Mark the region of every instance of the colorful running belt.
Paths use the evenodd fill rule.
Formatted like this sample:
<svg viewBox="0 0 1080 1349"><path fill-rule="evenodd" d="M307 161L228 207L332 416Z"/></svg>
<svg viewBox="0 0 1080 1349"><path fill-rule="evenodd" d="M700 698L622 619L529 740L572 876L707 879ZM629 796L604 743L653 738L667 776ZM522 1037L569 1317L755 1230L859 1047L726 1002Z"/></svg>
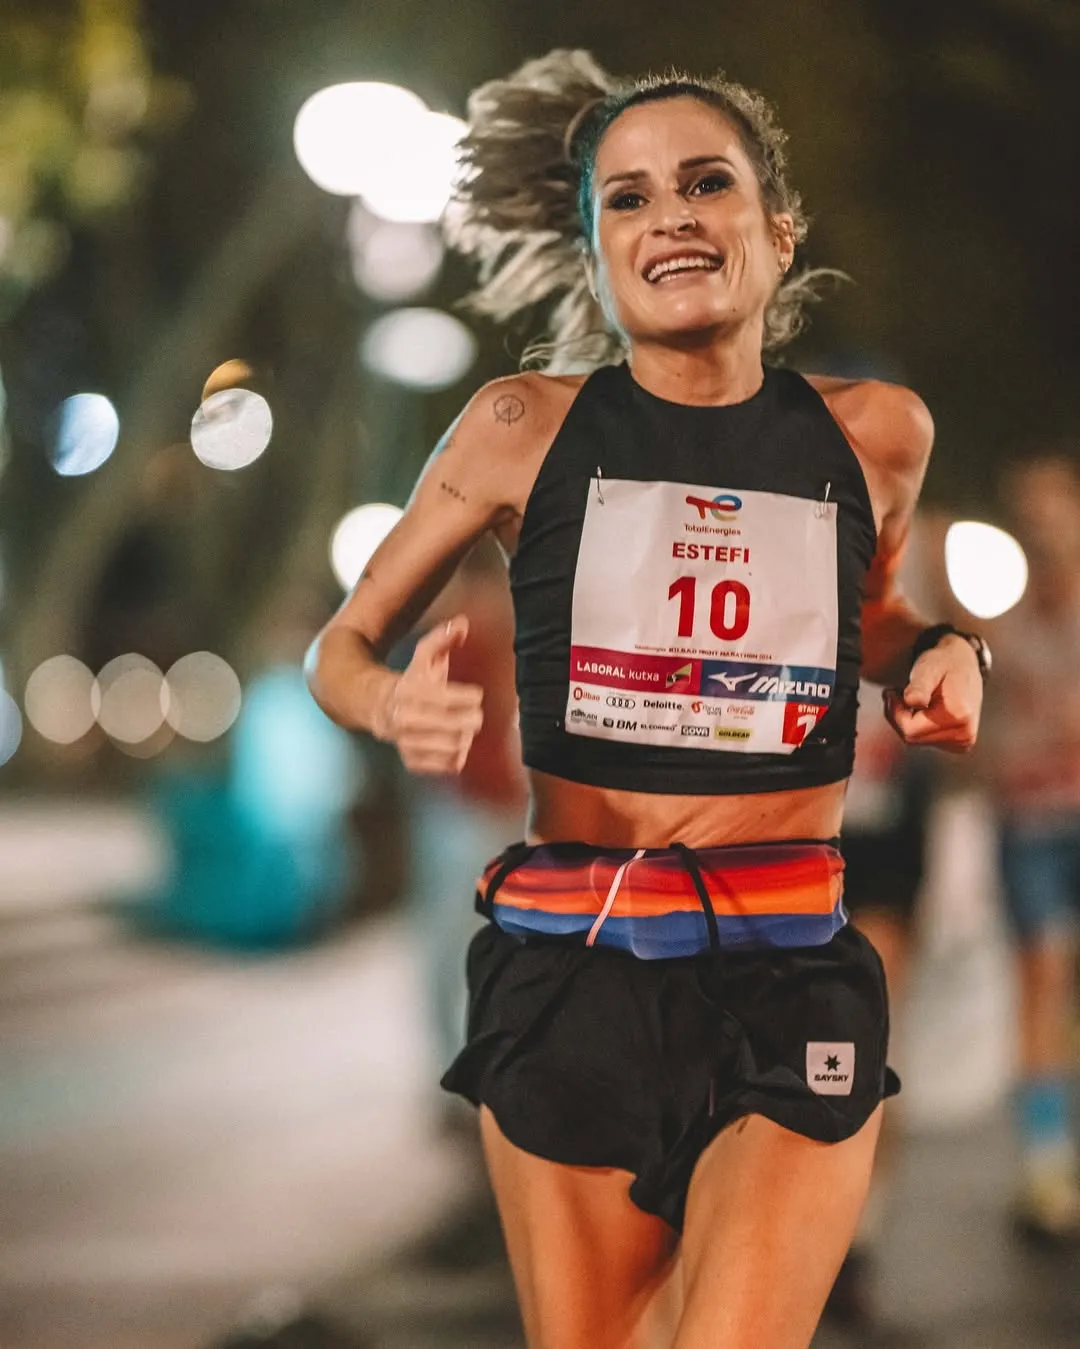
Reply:
<svg viewBox="0 0 1080 1349"><path fill-rule="evenodd" d="M802 947L826 944L848 921L842 902L843 858L832 843L812 841L729 846L692 850L684 848L600 851L578 844L515 846L489 864L479 882L478 907L504 930L519 937L543 936L623 949L643 959L692 956L712 948Z"/></svg>

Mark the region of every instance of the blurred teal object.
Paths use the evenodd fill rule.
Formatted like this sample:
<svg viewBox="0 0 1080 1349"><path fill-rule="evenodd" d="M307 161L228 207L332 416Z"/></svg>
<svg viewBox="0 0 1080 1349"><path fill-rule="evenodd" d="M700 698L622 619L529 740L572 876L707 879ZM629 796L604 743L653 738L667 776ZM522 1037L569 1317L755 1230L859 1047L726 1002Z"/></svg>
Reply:
<svg viewBox="0 0 1080 1349"><path fill-rule="evenodd" d="M227 768L216 777L188 768L168 770L157 782L153 805L172 847L173 861L166 884L151 899L147 915L156 927L231 948L254 950L277 948L305 942L326 931L340 914L356 862L348 838L347 815L358 784L357 752L349 736L325 718L313 702L298 668L278 665L254 679L246 691L242 710L231 734Z"/></svg>

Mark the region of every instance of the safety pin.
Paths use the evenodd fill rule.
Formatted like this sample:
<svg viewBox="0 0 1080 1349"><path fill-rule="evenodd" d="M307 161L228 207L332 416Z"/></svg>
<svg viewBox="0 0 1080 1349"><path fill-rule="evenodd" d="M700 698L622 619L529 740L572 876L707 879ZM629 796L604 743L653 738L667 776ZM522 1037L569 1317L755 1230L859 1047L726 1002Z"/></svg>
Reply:
<svg viewBox="0 0 1080 1349"><path fill-rule="evenodd" d="M831 480L826 483L824 495L822 502L818 503L816 509L816 514L818 518L822 518L826 515L831 489Z"/></svg>
<svg viewBox="0 0 1080 1349"><path fill-rule="evenodd" d="M602 469L598 464L596 470L597 492L597 497L600 505L606 505L602 490Z"/></svg>

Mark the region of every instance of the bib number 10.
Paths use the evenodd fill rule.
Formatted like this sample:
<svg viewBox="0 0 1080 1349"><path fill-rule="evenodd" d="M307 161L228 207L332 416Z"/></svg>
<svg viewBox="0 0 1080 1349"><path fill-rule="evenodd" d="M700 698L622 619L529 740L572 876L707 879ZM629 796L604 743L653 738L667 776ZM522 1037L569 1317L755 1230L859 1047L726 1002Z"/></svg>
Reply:
<svg viewBox="0 0 1080 1349"><path fill-rule="evenodd" d="M709 610L709 627L717 638L728 642L740 639L748 630L750 618L750 591L744 583L736 580L726 579L712 587ZM697 577L680 577L669 586L668 598L679 600L678 636L685 639L693 635L696 610Z"/></svg>

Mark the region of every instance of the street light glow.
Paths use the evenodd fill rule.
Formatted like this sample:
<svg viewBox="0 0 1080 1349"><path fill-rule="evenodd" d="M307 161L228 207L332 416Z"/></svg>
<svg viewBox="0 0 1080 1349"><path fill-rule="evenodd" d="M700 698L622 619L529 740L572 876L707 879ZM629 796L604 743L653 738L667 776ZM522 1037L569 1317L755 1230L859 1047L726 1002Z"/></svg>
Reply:
<svg viewBox="0 0 1080 1349"><path fill-rule="evenodd" d="M28 679L24 693L24 705L27 718L42 737L56 744L67 745L75 743L88 733L95 723L95 681L91 670L75 657L64 654L48 659L38 666Z"/></svg>
<svg viewBox="0 0 1080 1349"><path fill-rule="evenodd" d="M200 461L212 468L232 471L246 467L256 460L268 447L273 431L273 416L268 403L262 396L245 388L224 388L205 399L193 417L190 436L193 449Z"/></svg>
<svg viewBox="0 0 1080 1349"><path fill-rule="evenodd" d="M369 297L384 303L401 303L415 298L434 282L442 265L445 250L437 229L429 224L389 222L374 215L358 200L351 211L346 235L351 255L354 280Z"/></svg>
<svg viewBox="0 0 1080 1349"><path fill-rule="evenodd" d="M231 727L240 711L242 694L239 678L224 659L209 651L198 651L181 658L172 665L161 688L162 709L167 720L174 730L189 740L208 743L221 736Z"/></svg>
<svg viewBox="0 0 1080 1349"><path fill-rule="evenodd" d="M356 585L371 557L402 515L401 508L385 503L371 503L354 508L340 521L333 534L331 544L331 562L336 578L347 592Z"/></svg>
<svg viewBox="0 0 1080 1349"><path fill-rule="evenodd" d="M388 138L394 150L373 164L370 176L361 192L369 208L385 220L397 222L433 222L438 220L448 205L459 170L458 144L468 128L463 121L448 114L425 111L423 115L403 120L399 126L392 128Z"/></svg>
<svg viewBox="0 0 1080 1349"><path fill-rule="evenodd" d="M436 309L417 307L396 310L377 319L367 331L361 345L361 358L368 369L388 380L413 389L428 392L449 387L462 378L475 360L477 348L472 332L456 317Z"/></svg>
<svg viewBox="0 0 1080 1349"><path fill-rule="evenodd" d="M97 719L103 730L124 748L150 740L166 721L163 706L163 674L151 660L136 653L128 653L111 660L99 673L95 687L95 699Z"/></svg>
<svg viewBox="0 0 1080 1349"><path fill-rule="evenodd" d="M50 452L51 465L60 476L81 476L93 472L109 459L118 441L120 426L118 414L108 398L97 393L80 393L67 398L61 406L58 417L56 434Z"/></svg>
<svg viewBox="0 0 1080 1349"><path fill-rule="evenodd" d="M948 581L955 597L966 610L978 618L988 619L998 617L1014 607L1024 594L1028 577L1027 559L1019 542L1004 530L982 522L962 521L950 526L945 538L945 558Z"/></svg>
<svg viewBox="0 0 1080 1349"><path fill-rule="evenodd" d="M294 124L294 149L302 168L317 186L334 195L359 196L379 172L382 161L397 154L396 130L428 112L420 97L398 86L375 82L350 82L327 87L312 95L301 107Z"/></svg>
<svg viewBox="0 0 1080 1349"><path fill-rule="evenodd" d="M458 143L467 129L463 121L446 113L432 111L411 91L385 83L355 82L327 87L311 96L300 109L294 125L294 146L300 165L317 186L335 195L362 197L369 208L387 221L416 223L437 221L447 206L459 168Z"/></svg>

